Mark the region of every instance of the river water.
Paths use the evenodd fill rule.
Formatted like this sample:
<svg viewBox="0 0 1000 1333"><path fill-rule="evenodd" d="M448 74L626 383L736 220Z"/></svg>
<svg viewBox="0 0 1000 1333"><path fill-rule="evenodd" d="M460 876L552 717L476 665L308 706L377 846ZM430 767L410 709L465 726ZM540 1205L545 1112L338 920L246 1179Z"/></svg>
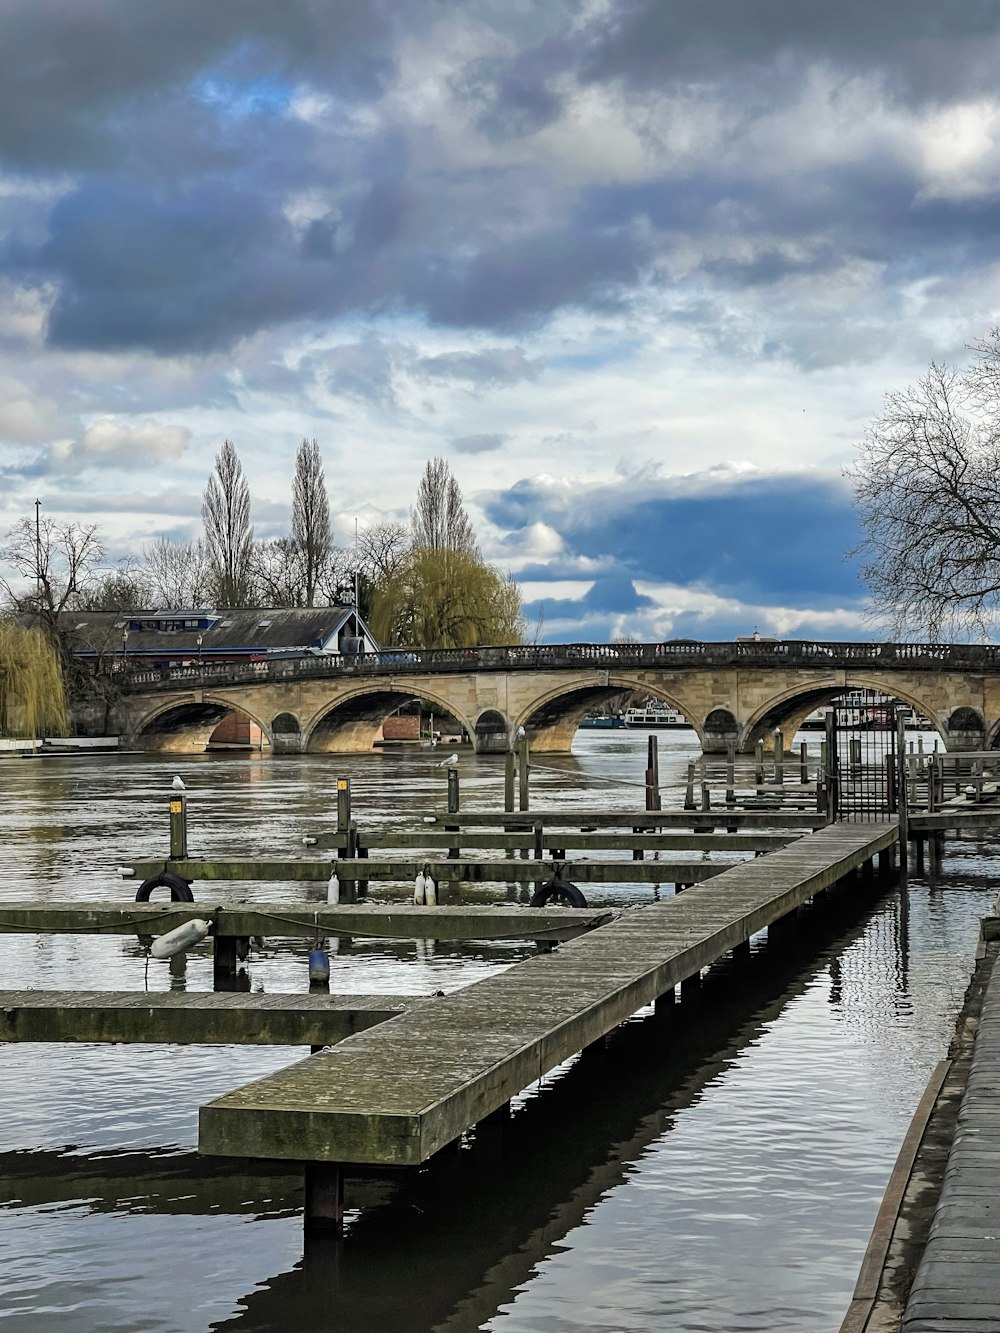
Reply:
<svg viewBox="0 0 1000 1333"><path fill-rule="evenodd" d="M341 1330L351 1333L646 1331L830 1333L842 1317L897 1149L933 1066L945 1054L972 965L979 918L993 906L994 845L953 843L938 882L855 890L790 944L756 939L750 968L713 967L696 1002L681 1004L666 1028L638 1018L618 1031L604 1052L574 1060L522 1094L504 1144L474 1137L418 1172L347 1179L348 1233L340 1251L302 1251L301 1178L281 1167L200 1159L195 1152L199 1104L301 1056L291 1049L0 1046L0 1328L42 1333ZM445 809L445 782L434 751L405 749L356 757L126 756L0 762L0 902L132 897L115 867L141 855L165 855L170 778L178 772L189 786L191 854L298 854L303 833L333 826L337 776L349 775L360 823L388 823ZM0 935L3 987L211 989L210 953L148 967L139 943L122 937ZM334 957L334 990L422 994L455 988L527 956L528 944L453 945L353 940ZM645 734L579 732L573 758L540 758L532 776L532 804L626 809L641 805ZM305 991L307 944L270 939L249 962L253 989ZM463 807L502 806L502 760L462 754ZM698 753L691 732L659 733L666 806L679 805L687 761ZM659 891L647 886L589 887L590 902L649 902ZM295 900L303 888L239 886L239 895Z"/></svg>

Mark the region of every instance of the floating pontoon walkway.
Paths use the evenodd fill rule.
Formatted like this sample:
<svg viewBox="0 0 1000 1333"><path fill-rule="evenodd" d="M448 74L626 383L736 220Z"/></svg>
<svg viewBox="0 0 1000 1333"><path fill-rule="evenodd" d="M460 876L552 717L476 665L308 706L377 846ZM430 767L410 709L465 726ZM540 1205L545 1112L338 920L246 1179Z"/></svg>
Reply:
<svg viewBox="0 0 1000 1333"><path fill-rule="evenodd" d="M609 924L553 952L525 960L507 971L408 1011L310 1058L212 1101L201 1109L199 1147L204 1153L335 1163L414 1165L421 1163L545 1073L764 928L895 844L899 832L895 820L877 823L831 825L763 858L745 862L662 903L626 910Z"/></svg>

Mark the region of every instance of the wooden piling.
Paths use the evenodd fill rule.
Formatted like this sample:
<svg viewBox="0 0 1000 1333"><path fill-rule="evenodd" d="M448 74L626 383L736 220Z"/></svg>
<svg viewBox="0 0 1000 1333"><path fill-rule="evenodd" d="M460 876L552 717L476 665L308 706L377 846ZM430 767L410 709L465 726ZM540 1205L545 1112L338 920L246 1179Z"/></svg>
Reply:
<svg viewBox="0 0 1000 1333"><path fill-rule="evenodd" d="M647 753L647 764L645 776L645 794L646 800L645 807L647 811L659 810L661 806L659 783L658 752L658 738L651 734L648 738Z"/></svg>
<svg viewBox="0 0 1000 1333"><path fill-rule="evenodd" d="M340 1163L319 1161L305 1163L304 1172L304 1226L307 1233L314 1233L339 1236L343 1233L344 1200L343 1175Z"/></svg>
<svg viewBox="0 0 1000 1333"><path fill-rule="evenodd" d="M695 766L694 762L689 762L687 770L687 779L685 793L684 810L695 810L694 790L695 780Z"/></svg>
<svg viewBox="0 0 1000 1333"><path fill-rule="evenodd" d="M516 757L514 751L508 750L505 756L504 797L504 811L513 812L515 808Z"/></svg>
<svg viewBox="0 0 1000 1333"><path fill-rule="evenodd" d="M528 738L526 734L518 738L517 758L518 762L518 807L520 811L527 811L529 807L529 777L530 771Z"/></svg>
<svg viewBox="0 0 1000 1333"><path fill-rule="evenodd" d="M169 807L170 819L170 856L171 860L186 859L188 855L187 838L187 823L186 794L182 792L174 794L171 798Z"/></svg>
<svg viewBox="0 0 1000 1333"><path fill-rule="evenodd" d="M799 751L800 783L805 784L809 781L808 765L807 742L800 742Z"/></svg>
<svg viewBox="0 0 1000 1333"><path fill-rule="evenodd" d="M342 833L347 832L351 819L351 808L350 779L341 777L337 782L337 832Z"/></svg>
<svg viewBox="0 0 1000 1333"><path fill-rule="evenodd" d="M783 731L779 728L774 729L774 750L773 769L775 784L782 785L784 781L784 767L783 763L784 753L784 738Z"/></svg>

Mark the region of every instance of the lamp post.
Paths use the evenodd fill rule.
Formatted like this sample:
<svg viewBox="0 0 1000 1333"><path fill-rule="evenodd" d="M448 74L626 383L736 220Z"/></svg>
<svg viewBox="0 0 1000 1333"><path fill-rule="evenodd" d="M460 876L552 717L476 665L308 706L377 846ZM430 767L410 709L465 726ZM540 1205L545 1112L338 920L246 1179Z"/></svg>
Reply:
<svg viewBox="0 0 1000 1333"><path fill-rule="evenodd" d="M126 672L128 668L127 655L127 646L129 635L128 626L124 626L122 632L122 670Z"/></svg>
<svg viewBox="0 0 1000 1333"><path fill-rule="evenodd" d="M202 655L203 635L199 633L196 638L197 651L198 655L198 672L200 678L202 674Z"/></svg>

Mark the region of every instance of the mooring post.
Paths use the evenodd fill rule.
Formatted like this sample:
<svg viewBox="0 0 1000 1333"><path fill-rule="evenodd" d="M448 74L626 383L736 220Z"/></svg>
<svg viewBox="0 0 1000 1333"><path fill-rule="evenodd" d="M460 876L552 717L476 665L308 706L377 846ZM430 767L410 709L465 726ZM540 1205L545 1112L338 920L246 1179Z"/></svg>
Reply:
<svg viewBox="0 0 1000 1333"><path fill-rule="evenodd" d="M695 766L694 762L689 762L687 770L687 780L685 793L684 810L690 811L695 809L694 791L695 777Z"/></svg>
<svg viewBox="0 0 1000 1333"><path fill-rule="evenodd" d="M799 747L800 751L800 783L805 784L809 781L808 769L807 742L801 742Z"/></svg>
<svg viewBox="0 0 1000 1333"><path fill-rule="evenodd" d="M349 819L346 830L346 844L342 854L345 859L356 860L358 851L358 838L356 821ZM348 904L357 903L357 884L356 880L341 877L340 901Z"/></svg>
<svg viewBox="0 0 1000 1333"><path fill-rule="evenodd" d="M351 818L350 778L340 778L337 782L337 833L347 833Z"/></svg>
<svg viewBox="0 0 1000 1333"><path fill-rule="evenodd" d="M449 814L459 813L460 808L460 779L458 770L452 768L447 771L447 808ZM445 823L445 831L456 833L456 841L448 844L447 859L454 860L459 858L460 850L458 839L459 825L455 823Z"/></svg>
<svg viewBox="0 0 1000 1333"><path fill-rule="evenodd" d="M774 733L774 780L779 785L783 784L784 776L783 758L784 756L784 740L783 731L779 728L775 728Z"/></svg>
<svg viewBox="0 0 1000 1333"><path fill-rule="evenodd" d="M645 807L647 811L653 811L661 809L661 802L659 786L658 751L658 739L654 734L648 737L647 754L647 764L645 774Z"/></svg>
<svg viewBox="0 0 1000 1333"><path fill-rule="evenodd" d="M726 791L725 799L727 806L735 806L735 740L727 740Z"/></svg>
<svg viewBox="0 0 1000 1333"><path fill-rule="evenodd" d="M172 795L169 808L170 816L170 860L184 860L188 857L186 793L179 792Z"/></svg>
<svg viewBox="0 0 1000 1333"><path fill-rule="evenodd" d="M340 1163L326 1162L306 1162L304 1169L304 1228L307 1233L340 1236L343 1230L344 1200L343 1175Z"/></svg>
<svg viewBox="0 0 1000 1333"><path fill-rule="evenodd" d="M520 811L527 811L529 807L529 776L530 772L529 755L529 742L526 733L518 736L518 748L517 752L518 764L518 807Z"/></svg>
<svg viewBox="0 0 1000 1333"><path fill-rule="evenodd" d="M758 740L755 745L755 786L759 787L763 785L764 764L764 751L763 740Z"/></svg>

